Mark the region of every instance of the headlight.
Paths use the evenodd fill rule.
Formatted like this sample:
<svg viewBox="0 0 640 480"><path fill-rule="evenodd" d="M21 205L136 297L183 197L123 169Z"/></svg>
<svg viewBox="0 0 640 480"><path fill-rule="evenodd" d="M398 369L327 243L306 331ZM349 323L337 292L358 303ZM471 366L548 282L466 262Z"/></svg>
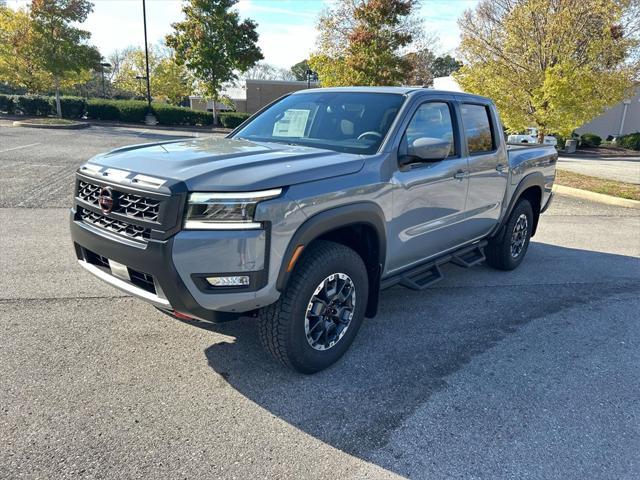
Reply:
<svg viewBox="0 0 640 480"><path fill-rule="evenodd" d="M260 223L254 221L254 215L257 204L261 201L277 197L281 194L282 188L254 192L222 193L190 193L188 200L188 207L185 220L184 229L256 229L261 227Z"/></svg>

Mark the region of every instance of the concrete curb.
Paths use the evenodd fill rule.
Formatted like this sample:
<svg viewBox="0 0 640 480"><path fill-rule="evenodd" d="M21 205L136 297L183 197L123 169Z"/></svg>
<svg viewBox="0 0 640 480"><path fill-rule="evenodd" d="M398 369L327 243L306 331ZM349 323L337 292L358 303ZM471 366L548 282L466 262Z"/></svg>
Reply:
<svg viewBox="0 0 640 480"><path fill-rule="evenodd" d="M209 134L225 134L230 133L234 129L227 129L219 127L214 128L210 126L206 127L183 125L174 126L160 125L153 125L153 126L144 124L113 122L88 119L86 121L92 125L107 127L129 128L136 129L141 129L163 131L182 131Z"/></svg>
<svg viewBox="0 0 640 480"><path fill-rule="evenodd" d="M54 129L59 129L74 130L86 128L90 127L90 123L78 122L70 124L41 124L31 123L27 121L14 121L12 126L31 128Z"/></svg>
<svg viewBox="0 0 640 480"><path fill-rule="evenodd" d="M636 209L640 209L640 201L629 199L621 198L580 189L555 184L553 189L556 194L586 200L617 206Z"/></svg>

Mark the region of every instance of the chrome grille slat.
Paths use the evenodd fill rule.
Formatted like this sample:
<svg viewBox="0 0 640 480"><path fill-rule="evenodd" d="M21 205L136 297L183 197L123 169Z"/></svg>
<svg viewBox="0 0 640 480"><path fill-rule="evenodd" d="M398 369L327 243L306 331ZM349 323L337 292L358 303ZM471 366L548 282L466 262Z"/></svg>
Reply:
<svg viewBox="0 0 640 480"><path fill-rule="evenodd" d="M118 220L84 209L79 208L80 217L83 221L112 232L130 238L140 240L148 240L150 237L151 229L140 226L131 224Z"/></svg>
<svg viewBox="0 0 640 480"><path fill-rule="evenodd" d="M112 212L143 220L154 222L159 222L160 201L134 194L122 192L113 188L116 204ZM79 180L77 197L88 203L98 207L98 200L102 187L83 180Z"/></svg>

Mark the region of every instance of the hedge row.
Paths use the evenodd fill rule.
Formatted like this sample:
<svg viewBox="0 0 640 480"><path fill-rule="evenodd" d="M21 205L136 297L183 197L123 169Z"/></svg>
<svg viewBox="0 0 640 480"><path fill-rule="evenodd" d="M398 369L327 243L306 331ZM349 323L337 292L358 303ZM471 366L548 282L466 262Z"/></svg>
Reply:
<svg viewBox="0 0 640 480"><path fill-rule="evenodd" d="M55 97L32 95L0 95L0 111L11 114L18 113L23 115L36 116L56 115L56 108ZM84 115L86 108L86 101L79 97L64 96L60 98L62 114L63 118L80 118Z"/></svg>
<svg viewBox="0 0 640 480"><path fill-rule="evenodd" d="M153 109L154 113L160 124L171 125L211 125L213 121L213 118L211 113L204 111L199 111L188 108L180 107L164 104L154 104Z"/></svg>
<svg viewBox="0 0 640 480"><path fill-rule="evenodd" d="M89 119L104 120L111 120L132 123L143 123L147 112L147 103L143 101L129 100L115 100L93 99L88 100L78 97L61 97L61 106L63 118L82 118L85 114ZM31 95L21 96L0 95L0 111L12 114L16 113L31 116L47 116L56 114L55 97ZM157 103L152 105L152 109L159 123L163 125L212 125L212 113L192 110L188 108L174 106L166 104ZM233 123L233 116L225 121Z"/></svg>
<svg viewBox="0 0 640 480"><path fill-rule="evenodd" d="M87 102L87 118L99 120L112 120L131 123L143 123L147 112L147 103L143 101L133 100L114 100L92 99Z"/></svg>
<svg viewBox="0 0 640 480"><path fill-rule="evenodd" d="M624 148L633 150L640 151L640 132L630 134L619 137L616 141L616 144Z"/></svg>
<svg viewBox="0 0 640 480"><path fill-rule="evenodd" d="M246 113L234 112L227 113L219 113L220 122L224 127L229 128L235 128L245 121L250 115Z"/></svg>
<svg viewBox="0 0 640 480"><path fill-rule="evenodd" d="M8 95L0 94L0 112L4 112L12 115L15 111L15 102L12 95Z"/></svg>
<svg viewBox="0 0 640 480"><path fill-rule="evenodd" d="M101 120L116 120L124 122L139 123L144 122L145 116L147 112L147 103L143 101L131 100L109 100L95 99L87 101L87 118ZM160 124L167 125L208 125L212 123L212 115L206 112L193 110L188 108L180 107L164 104L157 103L152 105L153 112Z"/></svg>

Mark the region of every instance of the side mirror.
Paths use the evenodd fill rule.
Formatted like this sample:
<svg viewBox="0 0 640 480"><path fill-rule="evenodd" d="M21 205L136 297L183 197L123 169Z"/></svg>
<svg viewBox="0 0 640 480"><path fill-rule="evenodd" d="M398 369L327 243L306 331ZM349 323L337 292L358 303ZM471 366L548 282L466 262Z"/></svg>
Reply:
<svg viewBox="0 0 640 480"><path fill-rule="evenodd" d="M444 160L450 153L452 144L451 141L444 140L440 138L424 137L415 138L412 143L407 146L407 153L409 157L413 157L419 161L432 162Z"/></svg>

